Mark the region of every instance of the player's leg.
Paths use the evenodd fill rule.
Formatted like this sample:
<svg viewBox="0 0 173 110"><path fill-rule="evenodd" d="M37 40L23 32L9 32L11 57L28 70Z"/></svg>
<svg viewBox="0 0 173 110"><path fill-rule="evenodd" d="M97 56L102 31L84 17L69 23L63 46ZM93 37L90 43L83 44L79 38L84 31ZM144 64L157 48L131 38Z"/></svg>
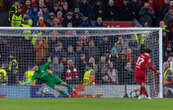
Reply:
<svg viewBox="0 0 173 110"><path fill-rule="evenodd" d="M62 80L61 85L62 85L72 90L73 91L73 95L78 96L78 94L76 90L70 85L63 81Z"/></svg>
<svg viewBox="0 0 173 110"><path fill-rule="evenodd" d="M57 86L55 86L54 89L55 90L64 95L68 97L69 99L71 97L68 93L63 90L62 90Z"/></svg>
<svg viewBox="0 0 173 110"><path fill-rule="evenodd" d="M144 93L147 98L150 99L151 99L149 96L147 91L145 87L145 83L143 82L141 82L140 86L139 95L138 99L141 99L141 95Z"/></svg>
<svg viewBox="0 0 173 110"><path fill-rule="evenodd" d="M61 84L61 85L66 87L71 90L72 90L72 91L74 95L78 95L78 94L74 88L72 86L61 80L62 79L57 76L54 76L54 79L57 85Z"/></svg>
<svg viewBox="0 0 173 110"><path fill-rule="evenodd" d="M70 95L66 92L65 91L60 89L57 85L57 80L53 79L54 80L51 80L46 83L47 85L55 90L60 93L66 96L66 97L70 97Z"/></svg>
<svg viewBox="0 0 173 110"><path fill-rule="evenodd" d="M142 95L143 92L147 98L148 96L148 95L147 91L145 87L145 83L143 81L140 85L140 88L139 95Z"/></svg>

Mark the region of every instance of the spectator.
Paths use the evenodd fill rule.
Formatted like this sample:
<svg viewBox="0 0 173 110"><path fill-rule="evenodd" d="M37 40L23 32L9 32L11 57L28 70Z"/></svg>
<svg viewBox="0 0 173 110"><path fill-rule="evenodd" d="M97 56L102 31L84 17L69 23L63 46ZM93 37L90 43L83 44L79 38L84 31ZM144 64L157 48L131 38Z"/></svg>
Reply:
<svg viewBox="0 0 173 110"><path fill-rule="evenodd" d="M115 43L114 48L117 53L123 52L121 51L127 49L128 45L129 44L125 41L124 40L122 37L118 37L118 41Z"/></svg>
<svg viewBox="0 0 173 110"><path fill-rule="evenodd" d="M92 69L92 65L88 64L87 63L86 68L83 79L83 85L87 86L88 85L95 85L95 72L93 68Z"/></svg>
<svg viewBox="0 0 173 110"><path fill-rule="evenodd" d="M153 22L153 16L154 16L152 8L150 7L148 2L145 2L144 6L140 9L139 13L140 17L140 22L144 27L144 24L149 24L147 25L151 27Z"/></svg>
<svg viewBox="0 0 173 110"><path fill-rule="evenodd" d="M169 18L170 20L171 14L172 12L173 14L173 1L170 1L169 4L169 9L167 13L165 13L165 15L163 19L166 23Z"/></svg>
<svg viewBox="0 0 173 110"><path fill-rule="evenodd" d="M56 18L54 18L53 21L53 27L62 27L62 25L60 19Z"/></svg>
<svg viewBox="0 0 173 110"><path fill-rule="evenodd" d="M133 16L132 15L132 8L130 4L129 5L128 0L123 0L123 1L120 6L119 9L119 20L124 21L128 21L132 20Z"/></svg>
<svg viewBox="0 0 173 110"><path fill-rule="evenodd" d="M33 76L35 71L33 70L33 66L29 66L25 72L23 73L25 73L24 76L24 81L28 81L31 80L32 76ZM31 85L36 85L36 81L32 82L34 83L28 84ZM23 79L22 78L22 80L23 80Z"/></svg>
<svg viewBox="0 0 173 110"><path fill-rule="evenodd" d="M169 0L164 0L163 4L161 6L159 14L159 20L163 20L163 19L165 15L169 10Z"/></svg>
<svg viewBox="0 0 173 110"><path fill-rule="evenodd" d="M59 58L58 57L54 57L53 60L53 62L50 66L51 71L52 70L55 75L61 78L63 77L64 69L64 64L63 66L62 62L59 62Z"/></svg>
<svg viewBox="0 0 173 110"><path fill-rule="evenodd" d="M84 53L83 52L83 47L81 46L76 46L76 50L75 48L76 52L75 50L76 56L76 65L78 63L80 58L80 54Z"/></svg>
<svg viewBox="0 0 173 110"><path fill-rule="evenodd" d="M59 10L58 9L58 4L56 3L54 3L52 12L53 12L55 16Z"/></svg>
<svg viewBox="0 0 173 110"><path fill-rule="evenodd" d="M127 63L125 67L125 74L124 78L125 80L125 84L135 84L136 80L135 82L135 79L133 71L131 62L127 62Z"/></svg>
<svg viewBox="0 0 173 110"><path fill-rule="evenodd" d="M54 22L53 21L55 17L55 15L52 11L50 14L49 12L49 19L47 20L48 26L53 26Z"/></svg>
<svg viewBox="0 0 173 110"><path fill-rule="evenodd" d="M57 19L59 19L61 23L62 23L64 19L62 11L58 11L57 14Z"/></svg>
<svg viewBox="0 0 173 110"><path fill-rule="evenodd" d="M25 40L30 40L32 38L29 35L31 35L31 30L23 30L24 38L25 38ZM31 27L31 25L29 25L29 17L28 16L24 18L24 22L21 24L21 27ZM31 21L33 21L31 20ZM33 23L31 22L31 23Z"/></svg>
<svg viewBox="0 0 173 110"><path fill-rule="evenodd" d="M125 77L125 67L127 64L127 60L125 55L121 53L120 52L119 57L116 62L117 67L116 65L118 72L118 80L119 84L124 84L125 82L124 75Z"/></svg>
<svg viewBox="0 0 173 110"><path fill-rule="evenodd" d="M73 22L73 27L77 27L81 26L82 22L83 22L81 17L79 13L74 13Z"/></svg>
<svg viewBox="0 0 173 110"><path fill-rule="evenodd" d="M31 0L26 0L24 6L22 8L22 13L28 13L31 8Z"/></svg>
<svg viewBox="0 0 173 110"><path fill-rule="evenodd" d="M139 10L140 10L142 6L140 2L138 1L140 0L131 0L131 7L132 5L131 9L132 7L132 12L133 18L137 18L135 19L139 20Z"/></svg>
<svg viewBox="0 0 173 110"><path fill-rule="evenodd" d="M110 52L112 46L108 36L105 36L104 35L103 40L100 44L99 46L100 52L101 55L105 55Z"/></svg>
<svg viewBox="0 0 173 110"><path fill-rule="evenodd" d="M44 21L44 17L40 16L42 17L39 17L37 24L38 27L46 27L46 25Z"/></svg>
<svg viewBox="0 0 173 110"><path fill-rule="evenodd" d="M117 19L118 15L118 11L116 6L115 5L114 0L109 0L107 6L106 4L105 15L105 20L112 21L118 20Z"/></svg>
<svg viewBox="0 0 173 110"><path fill-rule="evenodd" d="M44 20L47 24L47 20L49 19L49 10L47 6L45 5L44 4L42 11Z"/></svg>
<svg viewBox="0 0 173 110"><path fill-rule="evenodd" d="M22 67L23 70L21 70L23 74L28 68L29 67L33 66L33 63L35 63L35 54L34 47L31 42L31 39L28 40L24 40L24 37L21 41L21 50L20 55L21 53L20 57L21 56L20 58L23 58L18 60L21 62L19 62L21 66L19 67Z"/></svg>
<svg viewBox="0 0 173 110"><path fill-rule="evenodd" d="M34 46L36 57L35 55L36 59L36 63L39 64L44 64L47 60L47 56L48 48L49 48L48 44L44 38L40 37L39 37L35 45Z"/></svg>
<svg viewBox="0 0 173 110"><path fill-rule="evenodd" d="M97 21L94 26L97 27L106 27L106 26L103 22L102 18L100 16L99 18L98 16Z"/></svg>
<svg viewBox="0 0 173 110"><path fill-rule="evenodd" d="M107 60L108 63L113 62L115 66L117 66L116 62L118 59L118 54L114 47L113 47L110 52L106 54L107 59L108 61Z"/></svg>
<svg viewBox="0 0 173 110"><path fill-rule="evenodd" d="M91 25L90 21L92 16L92 12L93 14L92 9L89 3L88 4L88 0L81 0L81 2L79 4L79 9L80 11L83 15L83 19L85 22L86 24L88 21L89 25Z"/></svg>
<svg viewBox="0 0 173 110"><path fill-rule="evenodd" d="M62 59L64 56L65 58L66 53L63 48L63 46L61 42L60 42L56 44L54 48L51 48L54 50L50 51L53 53L50 53L51 58L52 57L57 56Z"/></svg>
<svg viewBox="0 0 173 110"><path fill-rule="evenodd" d="M77 13L82 17L83 17L83 15L80 11L79 7L75 7L74 10L74 14Z"/></svg>
<svg viewBox="0 0 173 110"><path fill-rule="evenodd" d="M94 7L93 8L93 20L95 20L99 17L103 18L104 20L105 14L105 10L104 5L103 5L101 0L97 0Z"/></svg>
<svg viewBox="0 0 173 110"><path fill-rule="evenodd" d="M72 16L72 12L68 12L63 22L63 26L66 27L67 27L68 22L69 23L72 23L73 21Z"/></svg>
<svg viewBox="0 0 173 110"><path fill-rule="evenodd" d="M167 25L169 30L170 30L169 35L169 39L171 43L172 48L173 46L173 12L172 12L170 17L167 21Z"/></svg>
<svg viewBox="0 0 173 110"><path fill-rule="evenodd" d="M97 65L94 57L90 57L88 63L93 70L97 73L98 71L98 66Z"/></svg>
<svg viewBox="0 0 173 110"><path fill-rule="evenodd" d="M132 49L131 48L127 48L126 53L126 55L128 62L133 63L135 61L133 55Z"/></svg>
<svg viewBox="0 0 173 110"><path fill-rule="evenodd" d="M94 40L90 40L89 42L89 46L85 46L84 49L85 55L86 53L86 57L88 60L91 56L92 57L96 58L96 61L98 61L98 56L100 55L98 47L95 46Z"/></svg>
<svg viewBox="0 0 173 110"><path fill-rule="evenodd" d="M106 57L105 56L101 56L100 59L99 63L98 64L98 73L100 73L96 75L96 79L101 80L101 73L103 73L105 68L107 65L106 61Z"/></svg>
<svg viewBox="0 0 173 110"><path fill-rule="evenodd" d="M67 2L64 2L63 5L63 10L62 11L63 15L65 15L70 11L69 8L69 6ZM66 16L64 16L64 17L65 17Z"/></svg>
<svg viewBox="0 0 173 110"><path fill-rule="evenodd" d="M164 21L160 21L159 25L160 29L161 27L163 31L167 31L168 32L167 26Z"/></svg>
<svg viewBox="0 0 173 110"><path fill-rule="evenodd" d="M7 70L6 72L5 64L1 64L0 71L0 85L6 85L8 81Z"/></svg>
<svg viewBox="0 0 173 110"><path fill-rule="evenodd" d="M118 75L119 73L118 72L113 65L112 61L111 64L110 62L107 68L106 66L103 76L102 74L102 79L105 83L106 82L114 84L118 84Z"/></svg>
<svg viewBox="0 0 173 110"><path fill-rule="evenodd" d="M137 52L139 49L138 43L135 37L135 35L131 35L131 37L129 41L128 45L132 50L135 55L137 54Z"/></svg>
<svg viewBox="0 0 173 110"><path fill-rule="evenodd" d="M173 77L172 70L171 70L169 62L164 62L163 66L164 66L163 80L163 84L164 86L168 85L172 85L173 83Z"/></svg>
<svg viewBox="0 0 173 110"><path fill-rule="evenodd" d="M29 10L29 18L33 19L33 20L38 18L38 15L39 11L37 6L33 6L32 9Z"/></svg>
<svg viewBox="0 0 173 110"><path fill-rule="evenodd" d="M58 3L58 10L61 11L63 10L63 5L64 1L63 0L59 0L57 1Z"/></svg>
<svg viewBox="0 0 173 110"><path fill-rule="evenodd" d="M49 54L53 52L53 51L57 45L57 44L61 42L59 35L60 34L56 31L52 31L51 36L53 37L49 37L48 43L50 48L49 49Z"/></svg>
<svg viewBox="0 0 173 110"><path fill-rule="evenodd" d="M77 68L74 66L74 63L70 58L67 62L67 67L65 71L66 71L65 78L67 83L72 84L78 84L79 83L79 79L78 74L79 76Z"/></svg>
<svg viewBox="0 0 173 110"><path fill-rule="evenodd" d="M163 61L164 61L168 60L165 58L168 58L168 54L167 56L166 52L167 54L166 50L169 44L169 41L168 36L166 31L163 31Z"/></svg>
<svg viewBox="0 0 173 110"><path fill-rule="evenodd" d="M27 19L28 20L27 24L31 27L33 24L33 23L32 19L29 18L29 14L28 13L24 13L23 16L24 20Z"/></svg>
<svg viewBox="0 0 173 110"><path fill-rule="evenodd" d="M12 6L7 7L10 8L9 13L9 19L8 17L9 22L12 22L12 19L13 15L17 13L18 11L19 6L19 2L17 1L15 1Z"/></svg>
<svg viewBox="0 0 173 110"><path fill-rule="evenodd" d="M168 27L169 29L173 23L173 12L172 12L169 19L167 20L166 24Z"/></svg>
<svg viewBox="0 0 173 110"><path fill-rule="evenodd" d="M74 50L72 45L69 45L67 49L66 56L67 59L71 59L73 62L73 64L76 64L76 59L77 55Z"/></svg>
<svg viewBox="0 0 173 110"><path fill-rule="evenodd" d="M24 20L21 12L21 8L20 7L16 10L18 11L14 14L12 16L11 26L14 27L20 27L23 21Z"/></svg>
<svg viewBox="0 0 173 110"><path fill-rule="evenodd" d="M7 60L9 54L8 51L9 53L9 48L7 46L7 41L0 37L0 64L5 63Z"/></svg>
<svg viewBox="0 0 173 110"><path fill-rule="evenodd" d="M8 78L8 85L15 85L16 84L18 79L17 80L18 76L18 71L19 67L18 66L18 62L15 57L14 54L15 53L10 53L10 57L8 65L8 72L7 70L8 74L7 72Z"/></svg>
<svg viewBox="0 0 173 110"><path fill-rule="evenodd" d="M77 64L79 68L79 74L80 72L79 78L82 79L84 75L86 64L87 66L87 60L86 62L85 54L81 53L80 55L79 62L78 60Z"/></svg>
<svg viewBox="0 0 173 110"><path fill-rule="evenodd" d="M73 47L75 47L76 41L78 41L76 40L77 39L77 37L73 37L73 36L76 36L76 31L70 31L70 30L65 32L65 37L62 38L63 46L64 46L64 49L68 48L69 45L72 45ZM70 22L71 23L71 22ZM71 25L71 24L70 25Z"/></svg>
<svg viewBox="0 0 173 110"><path fill-rule="evenodd" d="M36 0L32 0L32 6L37 5L38 5L38 1Z"/></svg>

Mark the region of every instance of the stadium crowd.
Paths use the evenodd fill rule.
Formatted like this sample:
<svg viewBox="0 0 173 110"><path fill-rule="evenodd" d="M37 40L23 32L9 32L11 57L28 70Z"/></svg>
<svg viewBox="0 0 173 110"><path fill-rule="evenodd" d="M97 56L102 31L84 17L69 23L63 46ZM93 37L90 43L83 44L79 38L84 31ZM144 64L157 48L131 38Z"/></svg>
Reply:
<svg viewBox="0 0 173 110"><path fill-rule="evenodd" d="M84 34L84 39L69 37L64 38L58 35L58 32L54 31L50 34L57 36L49 38L41 37L34 37L32 38L27 36L21 37L0 37L0 55L1 71L5 70L7 75L1 76L1 84L5 84L8 76L8 84L10 85L17 84L17 80L23 80L23 76L27 81L33 72L32 69L35 63L40 65L46 63L48 57L52 57L52 63L49 68L50 73L55 74L70 83L80 84L82 83L85 85L98 83L125 84L135 84L135 79L133 73L133 66L136 60L137 52L141 49L141 45L134 36L130 36L126 39L119 37L105 36L100 39L97 37L90 37L88 30ZM163 30L163 58L165 70L164 72L166 83L167 85L170 80L170 84L172 84L173 80L172 72L170 72L170 64L173 59L173 19L173 0L1 0L1 11L8 11L8 23L13 27L106 27L103 21L133 21L137 26L146 27L161 27ZM41 32L32 33L29 29L22 33L28 33L37 36L42 36ZM87 77L88 73L90 77Z"/></svg>

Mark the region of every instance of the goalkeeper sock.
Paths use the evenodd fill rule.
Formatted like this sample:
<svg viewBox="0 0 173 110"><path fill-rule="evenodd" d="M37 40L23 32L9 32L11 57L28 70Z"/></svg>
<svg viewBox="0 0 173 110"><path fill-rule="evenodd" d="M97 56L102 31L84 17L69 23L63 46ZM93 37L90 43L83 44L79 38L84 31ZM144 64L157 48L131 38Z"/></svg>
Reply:
<svg viewBox="0 0 173 110"><path fill-rule="evenodd" d="M68 94L68 93L62 90L58 91L62 94L67 96Z"/></svg>
<svg viewBox="0 0 173 110"><path fill-rule="evenodd" d="M73 90L72 86L68 84L67 83L66 87Z"/></svg>

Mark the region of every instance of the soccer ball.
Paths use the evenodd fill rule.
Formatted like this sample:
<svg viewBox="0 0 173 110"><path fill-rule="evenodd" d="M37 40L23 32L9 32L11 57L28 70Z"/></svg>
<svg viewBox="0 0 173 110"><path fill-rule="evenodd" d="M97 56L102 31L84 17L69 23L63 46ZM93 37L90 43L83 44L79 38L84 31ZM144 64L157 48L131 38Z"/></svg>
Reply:
<svg viewBox="0 0 173 110"><path fill-rule="evenodd" d="M41 93L45 95L47 95L49 92L48 88L44 88L46 87L42 88L41 89Z"/></svg>

